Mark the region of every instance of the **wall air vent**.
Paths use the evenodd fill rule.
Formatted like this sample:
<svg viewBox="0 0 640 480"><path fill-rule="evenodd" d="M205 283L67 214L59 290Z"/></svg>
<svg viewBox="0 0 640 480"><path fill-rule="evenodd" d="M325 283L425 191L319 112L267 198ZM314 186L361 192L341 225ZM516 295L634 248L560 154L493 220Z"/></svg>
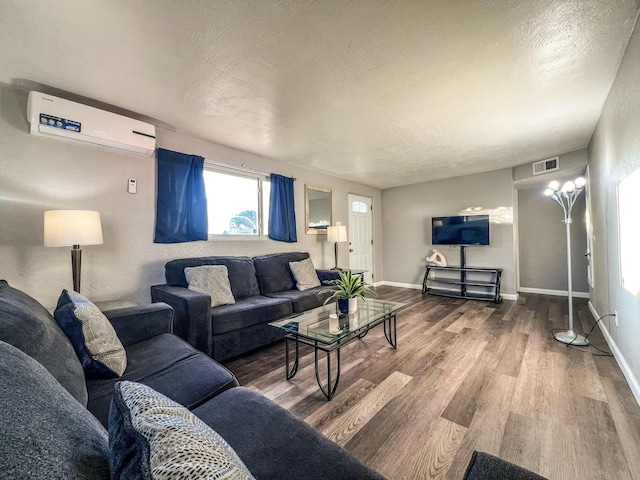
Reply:
<svg viewBox="0 0 640 480"><path fill-rule="evenodd" d="M555 157L536 162L533 163L533 175L537 175L560 169L559 168L559 157Z"/></svg>

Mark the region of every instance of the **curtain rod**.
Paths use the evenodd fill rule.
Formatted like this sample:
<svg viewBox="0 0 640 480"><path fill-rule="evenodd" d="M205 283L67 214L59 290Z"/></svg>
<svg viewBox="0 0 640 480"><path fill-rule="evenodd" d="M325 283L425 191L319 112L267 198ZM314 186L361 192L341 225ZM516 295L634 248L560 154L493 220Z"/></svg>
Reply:
<svg viewBox="0 0 640 480"><path fill-rule="evenodd" d="M248 167L243 163L239 165L228 164L223 162L207 159L205 157L205 164L213 165L232 170L243 172L248 172L256 174L267 177L269 177L270 173L258 170ZM294 176L293 180L295 181L296 179Z"/></svg>

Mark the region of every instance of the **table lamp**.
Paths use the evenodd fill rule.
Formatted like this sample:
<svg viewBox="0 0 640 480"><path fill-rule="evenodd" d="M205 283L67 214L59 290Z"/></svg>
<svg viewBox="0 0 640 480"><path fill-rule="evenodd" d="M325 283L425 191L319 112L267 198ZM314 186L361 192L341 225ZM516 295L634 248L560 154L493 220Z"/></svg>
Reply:
<svg viewBox="0 0 640 480"><path fill-rule="evenodd" d="M83 210L52 210L44 212L44 246L49 247L72 246L71 254L74 291L80 293L81 269L81 252L80 245L94 245L103 244L103 239L99 212Z"/></svg>
<svg viewBox="0 0 640 480"><path fill-rule="evenodd" d="M327 242L334 242L334 255L335 263L334 270L340 270L337 265L338 261L338 242L348 242L347 231L346 226L341 225L340 222L336 222L336 226L329 226L327 229Z"/></svg>

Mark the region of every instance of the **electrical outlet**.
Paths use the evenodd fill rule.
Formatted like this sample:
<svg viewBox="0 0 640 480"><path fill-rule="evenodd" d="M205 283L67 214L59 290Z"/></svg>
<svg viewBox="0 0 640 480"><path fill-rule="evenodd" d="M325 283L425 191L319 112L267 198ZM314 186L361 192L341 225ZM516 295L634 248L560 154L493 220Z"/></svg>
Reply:
<svg viewBox="0 0 640 480"><path fill-rule="evenodd" d="M617 310L614 310L614 317L616 328L618 325L618 314Z"/></svg>

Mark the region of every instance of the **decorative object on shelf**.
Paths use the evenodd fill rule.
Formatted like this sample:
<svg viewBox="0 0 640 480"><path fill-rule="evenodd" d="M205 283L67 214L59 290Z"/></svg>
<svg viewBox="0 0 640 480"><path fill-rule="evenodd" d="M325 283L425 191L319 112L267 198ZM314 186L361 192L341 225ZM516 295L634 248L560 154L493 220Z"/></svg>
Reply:
<svg viewBox="0 0 640 480"><path fill-rule="evenodd" d="M434 248L432 255L426 258L426 261L431 264L437 266L447 266L447 262L446 259L443 254L439 251L435 249Z"/></svg>
<svg viewBox="0 0 640 480"><path fill-rule="evenodd" d="M325 284L337 287L334 289L325 289L318 293L318 295L331 294L324 302L326 304L333 298L337 298L338 309L341 313L348 314L354 313L357 309L357 299L361 297L364 301L365 295L372 295L377 296L364 281L362 275L355 275L349 270L338 272L340 278L328 281Z"/></svg>
<svg viewBox="0 0 640 480"><path fill-rule="evenodd" d="M348 241L347 231L346 226L342 226L340 222L336 222L336 225L328 227L327 232L327 242L334 242L334 259L335 261L334 270L340 270L337 265L338 263L338 243L344 242Z"/></svg>
<svg viewBox="0 0 640 480"><path fill-rule="evenodd" d="M81 275L81 259L82 251L79 245L96 245L103 244L103 237L99 212L84 210L52 210L44 212L44 246L49 247L72 246L71 254L73 281L73 290L80 293Z"/></svg>
<svg viewBox="0 0 640 480"><path fill-rule="evenodd" d="M557 341L568 344L580 346L584 346L589 345L589 341L583 336L576 333L573 328L572 277L571 247L570 226L572 222L571 213L575 201L585 188L586 182L583 177L579 177L574 181L566 181L561 189L558 181L552 181L544 193L549 198L555 201L562 207L564 214L564 218L563 222L566 226L567 269L568 301L569 330L554 333L554 337Z"/></svg>

